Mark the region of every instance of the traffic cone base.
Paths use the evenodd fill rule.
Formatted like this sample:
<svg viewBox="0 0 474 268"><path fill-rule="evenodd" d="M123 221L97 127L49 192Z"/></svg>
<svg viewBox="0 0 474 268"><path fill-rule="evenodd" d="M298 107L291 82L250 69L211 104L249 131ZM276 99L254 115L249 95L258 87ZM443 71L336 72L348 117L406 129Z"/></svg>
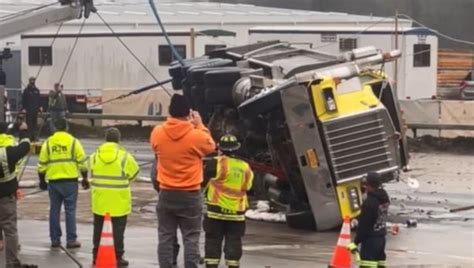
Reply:
<svg viewBox="0 0 474 268"><path fill-rule="evenodd" d="M95 268L108 268L117 267L117 263L114 244L112 231L112 227L111 218L108 212L104 217L103 229L101 236L100 243L95 263Z"/></svg>
<svg viewBox="0 0 474 268"><path fill-rule="evenodd" d="M342 226L340 234L338 239L337 244L334 250L333 256L329 267L338 268L351 268L351 254L347 247L351 242L350 225L350 221L349 217L346 217Z"/></svg>

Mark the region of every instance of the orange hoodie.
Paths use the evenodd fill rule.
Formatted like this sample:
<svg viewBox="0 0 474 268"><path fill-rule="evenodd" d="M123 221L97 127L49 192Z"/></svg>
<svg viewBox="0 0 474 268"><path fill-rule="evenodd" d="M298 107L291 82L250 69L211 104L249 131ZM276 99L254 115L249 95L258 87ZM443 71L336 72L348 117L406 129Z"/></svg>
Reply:
<svg viewBox="0 0 474 268"><path fill-rule="evenodd" d="M159 159L157 167L158 180L160 184L160 189L190 191L199 190L203 179L203 169L202 158L207 155L215 151L216 146L207 128L202 124L195 127L189 122L170 117L163 125L154 127L150 137L150 142L153 150Z"/></svg>

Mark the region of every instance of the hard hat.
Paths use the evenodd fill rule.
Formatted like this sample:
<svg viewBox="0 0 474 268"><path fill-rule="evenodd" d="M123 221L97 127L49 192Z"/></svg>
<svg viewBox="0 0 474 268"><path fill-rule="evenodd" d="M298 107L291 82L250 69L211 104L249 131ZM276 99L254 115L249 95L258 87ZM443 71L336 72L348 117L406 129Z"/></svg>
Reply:
<svg viewBox="0 0 474 268"><path fill-rule="evenodd" d="M218 146L221 151L225 151L229 152L238 150L240 148L241 144L240 144L235 136L230 134L223 135L220 139Z"/></svg>

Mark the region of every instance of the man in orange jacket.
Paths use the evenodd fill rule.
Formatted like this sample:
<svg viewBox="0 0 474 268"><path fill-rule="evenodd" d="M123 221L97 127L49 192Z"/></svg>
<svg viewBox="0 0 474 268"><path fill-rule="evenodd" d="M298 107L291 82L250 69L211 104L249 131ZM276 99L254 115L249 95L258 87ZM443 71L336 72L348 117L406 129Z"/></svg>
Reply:
<svg viewBox="0 0 474 268"><path fill-rule="evenodd" d="M158 230L159 235L158 260L161 268L171 268L173 261L173 246L176 240L176 232L179 225L183 237L185 268L197 268L200 262L199 239L201 228L202 209L201 184L203 180L203 167L202 158L215 151L216 146L208 130L203 124L199 113L192 111L189 103L183 95L173 94L169 108L170 116L164 124L153 129L150 139L152 149L159 160L157 166L158 178L160 190L157 211L159 225Z"/></svg>

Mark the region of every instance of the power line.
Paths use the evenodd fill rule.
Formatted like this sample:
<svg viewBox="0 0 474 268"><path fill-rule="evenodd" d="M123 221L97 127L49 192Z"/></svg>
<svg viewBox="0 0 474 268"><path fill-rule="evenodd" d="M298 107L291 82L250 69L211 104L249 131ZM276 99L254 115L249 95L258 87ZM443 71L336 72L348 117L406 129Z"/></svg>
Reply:
<svg viewBox="0 0 474 268"><path fill-rule="evenodd" d="M124 42L116 33L110 25L110 24L106 22L104 18L97 12L96 14L109 29L112 33L119 41L124 47L136 60L145 70L155 81L156 83L160 83L160 81L156 77L146 66L136 55ZM172 96L164 86L160 85L160 87L164 90L166 94L170 97Z"/></svg>
<svg viewBox="0 0 474 268"><path fill-rule="evenodd" d="M464 40L452 37L442 33L425 25L411 17L405 14L399 14L399 16L407 18L415 22L421 26L434 32L438 35L452 41L459 43L461 43L474 46L474 42L466 40Z"/></svg>

